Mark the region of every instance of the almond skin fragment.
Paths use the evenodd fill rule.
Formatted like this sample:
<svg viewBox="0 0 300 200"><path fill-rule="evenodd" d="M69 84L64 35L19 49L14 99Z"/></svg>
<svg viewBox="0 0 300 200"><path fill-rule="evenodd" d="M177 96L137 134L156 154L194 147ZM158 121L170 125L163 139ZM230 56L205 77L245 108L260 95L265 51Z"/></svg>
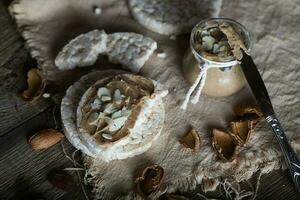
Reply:
<svg viewBox="0 0 300 200"><path fill-rule="evenodd" d="M250 135L253 130L252 128L251 130L251 124L252 122L248 120L243 120L245 119L237 121L230 122L230 133L233 138L237 141L238 145L242 146L243 145L248 141Z"/></svg>
<svg viewBox="0 0 300 200"><path fill-rule="evenodd" d="M160 190L164 176L164 172L163 168L157 165L153 165L145 168L140 176L136 178L135 183L136 181L137 186L137 190L139 194L143 197L146 197L150 195L155 193Z"/></svg>
<svg viewBox="0 0 300 200"><path fill-rule="evenodd" d="M229 129L230 129L230 133L234 139L238 142L238 145L243 146L248 140L251 134L260 120L263 116L260 110L257 106L253 106L245 105L236 109L236 114L238 115L238 119L235 121L230 122Z"/></svg>
<svg viewBox="0 0 300 200"><path fill-rule="evenodd" d="M251 121L253 126L255 126L263 116L263 115L258 107L259 106L249 105L244 105L239 107L235 110L235 111L239 118L244 119Z"/></svg>
<svg viewBox="0 0 300 200"><path fill-rule="evenodd" d="M38 132L32 136L30 138L28 142L32 147L35 151L36 150L46 149L54 145L60 141L64 137L63 133L57 130L53 129L47 129Z"/></svg>
<svg viewBox="0 0 300 200"><path fill-rule="evenodd" d="M193 150L195 151L193 152L198 152L200 148L201 142L200 136L199 135L197 131L193 128L188 132L180 139L180 143L187 148L189 148Z"/></svg>
<svg viewBox="0 0 300 200"><path fill-rule="evenodd" d="M236 145L235 141L231 135L226 132L217 129L213 129L212 134L212 144L217 153L220 158L226 161L231 161L234 159L235 151L237 145Z"/></svg>
<svg viewBox="0 0 300 200"><path fill-rule="evenodd" d="M45 81L44 81L40 72L38 69L32 69L28 71L27 76L27 83L28 87L27 89L23 91L22 96L25 100L29 101L33 101L36 100L42 95L46 85Z"/></svg>

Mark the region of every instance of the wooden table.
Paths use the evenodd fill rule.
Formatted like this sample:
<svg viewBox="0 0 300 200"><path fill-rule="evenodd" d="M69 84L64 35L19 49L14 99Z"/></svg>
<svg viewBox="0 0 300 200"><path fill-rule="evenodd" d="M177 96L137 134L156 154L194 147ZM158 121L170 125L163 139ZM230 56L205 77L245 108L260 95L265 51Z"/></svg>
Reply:
<svg viewBox="0 0 300 200"><path fill-rule="evenodd" d="M84 199L80 186L72 192L67 193L51 185L46 178L48 172L53 169L69 167L73 166L71 161L67 159L62 149L61 144L58 144L46 150L36 151L31 148L27 141L28 137L40 129L59 127L54 117L59 118L59 106L54 103L50 98L41 98L37 101L32 103L26 102L20 97L20 92L26 88L26 72L30 67L34 67L35 63L30 57L26 49L24 48L22 39L16 29L8 13L6 1L0 1L0 93L0 179L0 199L42 199L36 197L43 197L43 199ZM257 199L275 199L280 200L295 199L300 199L295 190L287 171L275 171L271 173L263 176L259 189ZM68 154L74 151L74 148L64 139L63 144ZM256 180L253 180L254 185Z"/></svg>

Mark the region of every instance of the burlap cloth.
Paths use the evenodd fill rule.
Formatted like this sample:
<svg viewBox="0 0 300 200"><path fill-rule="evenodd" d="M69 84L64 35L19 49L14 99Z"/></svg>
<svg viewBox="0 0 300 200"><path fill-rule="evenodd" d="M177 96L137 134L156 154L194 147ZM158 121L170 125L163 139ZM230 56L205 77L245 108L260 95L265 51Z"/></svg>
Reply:
<svg viewBox="0 0 300 200"><path fill-rule="evenodd" d="M258 128L251 137L245 148L242 149L237 159L232 162L223 162L219 160L212 148L210 137L212 127L218 127L225 128L234 115L233 109L237 104L254 101L247 87L232 97L213 99L202 95L199 104L189 106L185 113L179 107L189 86L183 78L181 68L182 58L185 49L188 45L187 37L183 36L173 40L146 30L131 18L125 1L67 0L33 0L29 1L21 0L15 0L10 7L11 14L16 18L17 24L33 57L37 58L45 76L48 80L57 85L63 90L82 75L94 69L104 69L108 61L100 60L96 67L77 70L69 72L60 72L53 66L53 58L61 47L73 37L81 33L95 28L104 29L108 32L121 31L132 31L142 33L156 40L160 49L167 53L167 58L163 59L159 58L154 54L141 70L140 74L158 81L165 85L169 90L169 95L165 98L166 114L166 122L161 136L146 153L126 160L105 163L101 160L86 158L86 162L96 198L107 199L126 198L130 199L139 198L133 190L133 179L137 170L149 164L158 164L165 169L167 189L168 193L178 190L184 191L191 189L209 179L213 179L217 184L223 178L233 178L238 181L248 179L256 172L266 173L285 166L281 154L272 133L265 122L260 123ZM249 1L237 0L224 0L220 16L232 18L243 24L251 32L253 44L252 54L255 61L258 66L269 92L275 109L289 139L299 139L292 142L294 149L300 150L299 132L300 116L300 2L296 0L253 0ZM200 152L196 153L182 147L178 141L179 137L186 133L190 126L195 127L201 133L202 145ZM92 11L94 6L102 7L102 15L96 17ZM213 189L212 185L203 189Z"/></svg>

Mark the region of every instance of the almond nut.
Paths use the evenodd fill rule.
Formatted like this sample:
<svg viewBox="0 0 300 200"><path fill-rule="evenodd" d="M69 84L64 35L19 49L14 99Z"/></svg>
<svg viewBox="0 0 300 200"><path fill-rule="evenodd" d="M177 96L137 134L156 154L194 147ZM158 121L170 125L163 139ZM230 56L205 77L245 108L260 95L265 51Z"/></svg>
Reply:
<svg viewBox="0 0 300 200"><path fill-rule="evenodd" d="M197 131L193 128L188 132L180 139L180 143L187 148L189 148L193 150L195 151L193 152L198 152L200 148L201 142L200 136L199 135Z"/></svg>
<svg viewBox="0 0 300 200"><path fill-rule="evenodd" d="M22 95L24 99L28 101L32 101L37 99L42 95L46 85L39 70L37 69L32 69L28 71L27 76L27 81L28 87L27 89L23 91Z"/></svg>
<svg viewBox="0 0 300 200"><path fill-rule="evenodd" d="M42 149L46 149L54 145L60 141L64 137L63 133L57 130L53 129L46 129L36 133L32 136L30 137L29 142L33 149L38 150Z"/></svg>
<svg viewBox="0 0 300 200"><path fill-rule="evenodd" d="M226 161L232 161L236 152L236 147L237 145L233 137L228 133L224 131L216 129L213 129L212 134L212 144L217 153L220 158Z"/></svg>
<svg viewBox="0 0 300 200"><path fill-rule="evenodd" d="M137 189L138 193L144 197L146 197L157 192L161 189L162 183L164 176L164 172L163 168L157 165L153 165L145 168L140 176L136 178L135 182L137 183Z"/></svg>

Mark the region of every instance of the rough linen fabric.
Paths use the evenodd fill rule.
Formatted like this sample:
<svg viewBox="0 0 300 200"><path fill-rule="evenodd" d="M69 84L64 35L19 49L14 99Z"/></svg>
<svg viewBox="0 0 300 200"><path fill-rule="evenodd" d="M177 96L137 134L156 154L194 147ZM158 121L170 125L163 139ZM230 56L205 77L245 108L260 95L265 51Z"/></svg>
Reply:
<svg viewBox="0 0 300 200"><path fill-rule="evenodd" d="M217 185L221 177L232 178L238 181L248 179L257 171L264 173L284 167L282 156L276 141L266 123L262 121L234 162L221 162L212 148L210 137L212 128L225 128L230 120L234 118L233 108L241 103L254 101L247 87L238 93L230 97L213 99L203 96L198 104L189 106L185 113L179 108L189 87L182 75L181 65L184 52L180 43L185 43L188 47L188 41L181 37L175 41L147 30L142 27L130 17L125 1L72 1L16 0L11 6L11 11L33 57L37 58L47 78L62 86L66 86L66 82L61 81L73 76L77 71L62 73L53 68L53 55L73 36L95 28L113 31L132 31L142 33L156 40L160 48L167 54L167 58L161 59L153 55L141 70L140 74L160 82L170 89L169 96L165 98L166 124L161 136L146 153L126 160L107 163L97 159L85 158L86 165L91 176L91 182L94 187L95 197L101 199L136 199L141 198L132 190L134 185L133 181L137 170L150 164L158 164L165 169L165 181L168 187L166 192L193 189L197 184L201 184L203 180L212 179ZM299 137L300 113L300 14L300 2L296 0L268 0L262 1L224 0L220 16L233 18L243 24L251 33L253 42L252 55L257 64L268 89L275 109L289 139L299 138L292 143L296 150L300 151ZM194 126L200 133L203 142L200 151L196 153L184 148L178 141L180 137L186 133L190 126ZM94 6L99 4L104 13L94 20L92 11ZM80 71L80 76L88 71Z"/></svg>

